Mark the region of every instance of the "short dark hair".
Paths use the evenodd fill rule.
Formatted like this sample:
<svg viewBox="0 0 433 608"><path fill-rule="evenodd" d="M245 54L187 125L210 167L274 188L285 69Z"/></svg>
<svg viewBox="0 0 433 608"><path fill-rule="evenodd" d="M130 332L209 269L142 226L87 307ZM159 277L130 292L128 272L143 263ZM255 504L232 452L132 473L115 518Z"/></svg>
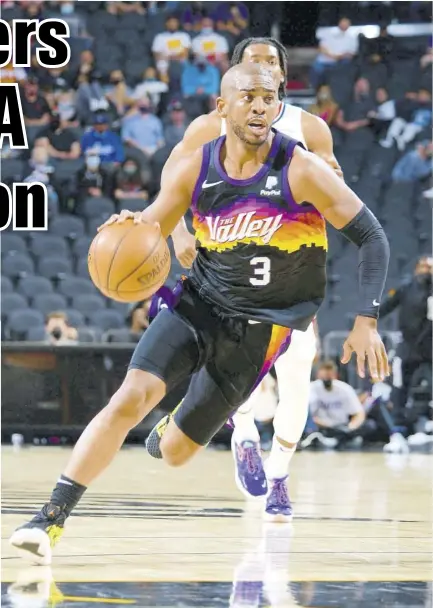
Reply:
<svg viewBox="0 0 433 608"><path fill-rule="evenodd" d="M331 359L327 359L322 361L319 366L319 369L328 370L336 372L338 371L338 368L335 362Z"/></svg>
<svg viewBox="0 0 433 608"><path fill-rule="evenodd" d="M250 37L240 41L235 47L231 59L231 66L239 65L242 62L245 49L254 44L264 44L273 46L277 50L280 67L284 76L284 82L280 84L278 92L280 100L284 97L285 91L285 84L287 76L288 53L285 47L277 40L271 37Z"/></svg>

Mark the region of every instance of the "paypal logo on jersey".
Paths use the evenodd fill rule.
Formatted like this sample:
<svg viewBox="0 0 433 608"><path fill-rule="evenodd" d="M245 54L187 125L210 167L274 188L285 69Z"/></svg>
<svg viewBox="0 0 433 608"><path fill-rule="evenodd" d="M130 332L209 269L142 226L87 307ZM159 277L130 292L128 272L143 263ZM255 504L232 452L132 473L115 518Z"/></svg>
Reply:
<svg viewBox="0 0 433 608"><path fill-rule="evenodd" d="M214 217L205 217L209 228L211 240L221 243L240 241L246 238L261 238L264 244L269 243L272 237L282 225L281 220L284 214L280 214L275 217L257 218L255 210L248 213L241 213L234 217L221 219L221 216Z"/></svg>
<svg viewBox="0 0 433 608"><path fill-rule="evenodd" d="M274 189L278 184L278 178L275 176L269 176L266 181L265 188L260 191L260 195L265 196L280 196L281 194L281 189Z"/></svg>

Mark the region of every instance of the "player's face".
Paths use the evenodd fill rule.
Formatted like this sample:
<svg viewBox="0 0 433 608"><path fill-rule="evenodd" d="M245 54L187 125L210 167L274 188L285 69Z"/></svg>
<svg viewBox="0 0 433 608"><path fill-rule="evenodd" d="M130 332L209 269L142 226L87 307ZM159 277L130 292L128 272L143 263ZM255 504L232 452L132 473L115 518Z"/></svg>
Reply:
<svg viewBox="0 0 433 608"><path fill-rule="evenodd" d="M278 86L284 81L285 77L280 65L278 53L277 49L273 45L263 44L253 44L245 48L242 59L242 63L248 62L261 64L272 73Z"/></svg>
<svg viewBox="0 0 433 608"><path fill-rule="evenodd" d="M277 88L271 73L252 76L240 76L232 93L229 100L224 102L224 109L228 123L237 137L246 144L254 146L260 146L267 140L272 124L278 111L279 102Z"/></svg>

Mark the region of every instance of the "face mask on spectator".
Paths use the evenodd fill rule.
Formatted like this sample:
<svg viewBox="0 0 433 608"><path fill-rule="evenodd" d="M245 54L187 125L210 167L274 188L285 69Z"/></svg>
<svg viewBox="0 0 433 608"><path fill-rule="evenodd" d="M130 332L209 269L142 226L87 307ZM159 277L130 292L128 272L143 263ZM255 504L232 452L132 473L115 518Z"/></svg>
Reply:
<svg viewBox="0 0 433 608"><path fill-rule="evenodd" d="M95 170L99 168L100 164L100 158L97 156L90 156L86 159L86 163L87 167L91 170Z"/></svg>
<svg viewBox="0 0 433 608"><path fill-rule="evenodd" d="M327 101L329 98L329 94L326 92L320 92L317 97L319 101Z"/></svg>
<svg viewBox="0 0 433 608"><path fill-rule="evenodd" d="M322 380L324 387L326 390L330 390L332 387L332 379L325 379L323 380Z"/></svg>
<svg viewBox="0 0 433 608"><path fill-rule="evenodd" d="M127 175L131 175L137 172L137 166L133 164L126 164L124 167L124 171Z"/></svg>
<svg viewBox="0 0 433 608"><path fill-rule="evenodd" d="M202 27L201 33L206 35L214 33L213 32L213 28L211 27L204 27L203 29Z"/></svg>
<svg viewBox="0 0 433 608"><path fill-rule="evenodd" d="M69 15L73 13L74 12L74 8L73 4L65 3L61 5L61 14L65 15Z"/></svg>
<svg viewBox="0 0 433 608"><path fill-rule="evenodd" d="M141 105L137 107L139 108L138 109L141 114L147 114L151 113L151 108L147 106Z"/></svg>
<svg viewBox="0 0 433 608"><path fill-rule="evenodd" d="M74 115L75 111L75 109L72 103L62 102L58 104L58 109L59 115L61 115L64 120L68 120L69 119Z"/></svg>

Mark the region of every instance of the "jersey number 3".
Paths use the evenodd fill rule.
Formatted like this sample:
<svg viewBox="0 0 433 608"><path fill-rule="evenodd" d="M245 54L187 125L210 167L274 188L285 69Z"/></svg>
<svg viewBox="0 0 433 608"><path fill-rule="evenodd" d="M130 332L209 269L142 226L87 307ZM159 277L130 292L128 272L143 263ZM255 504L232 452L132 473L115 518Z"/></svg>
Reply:
<svg viewBox="0 0 433 608"><path fill-rule="evenodd" d="M251 260L250 264L255 267L254 272L255 277L250 278L250 283L255 286L264 286L270 284L271 274L271 260L267 257L256 257Z"/></svg>

